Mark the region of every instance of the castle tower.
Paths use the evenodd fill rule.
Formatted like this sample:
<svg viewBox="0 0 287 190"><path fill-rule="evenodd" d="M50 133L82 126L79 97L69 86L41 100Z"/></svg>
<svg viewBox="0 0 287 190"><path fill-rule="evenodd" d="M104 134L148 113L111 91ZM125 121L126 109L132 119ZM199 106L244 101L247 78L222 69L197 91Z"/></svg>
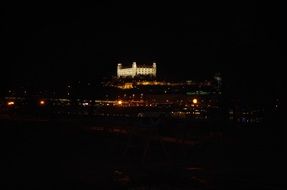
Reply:
<svg viewBox="0 0 287 190"><path fill-rule="evenodd" d="M135 77L137 74L137 67L136 62L133 62L132 65L132 77Z"/></svg>
<svg viewBox="0 0 287 190"><path fill-rule="evenodd" d="M120 77L120 71L122 68L122 64L120 63L118 63L117 68L117 76Z"/></svg>
<svg viewBox="0 0 287 190"><path fill-rule="evenodd" d="M153 62L153 74L155 78L156 76L156 72L157 68L155 67L157 67L155 62Z"/></svg>

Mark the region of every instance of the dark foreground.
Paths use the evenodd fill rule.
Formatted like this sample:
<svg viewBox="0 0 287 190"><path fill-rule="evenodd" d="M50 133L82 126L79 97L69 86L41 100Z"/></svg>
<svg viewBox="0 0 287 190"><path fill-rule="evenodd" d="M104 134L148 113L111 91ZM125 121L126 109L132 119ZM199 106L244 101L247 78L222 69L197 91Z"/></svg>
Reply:
<svg viewBox="0 0 287 190"><path fill-rule="evenodd" d="M104 189L231 189L285 189L286 184L283 166L283 151L285 147L282 133L264 126L250 126L240 127L223 125L219 128L210 129L211 125L206 127L210 130L205 130L205 124L196 124L188 123L183 127L175 123L165 130L132 130L137 126L133 123L107 120L107 121L96 122L57 120L52 121L42 120L19 120L1 119L0 124L1 153L0 160L0 183L12 186L16 185L35 186L40 188L54 185L69 186L92 187Z"/></svg>

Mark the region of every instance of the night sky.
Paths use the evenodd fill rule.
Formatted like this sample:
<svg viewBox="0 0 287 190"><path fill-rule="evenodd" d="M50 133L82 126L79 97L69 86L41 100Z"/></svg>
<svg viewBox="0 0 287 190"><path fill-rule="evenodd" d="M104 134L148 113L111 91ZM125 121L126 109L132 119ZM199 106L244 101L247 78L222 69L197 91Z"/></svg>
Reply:
<svg viewBox="0 0 287 190"><path fill-rule="evenodd" d="M116 64L120 62L128 66L134 61L144 64L150 64L154 61L158 63L158 72L160 77L175 79L202 79L210 77L217 72L221 72L227 85L236 92L243 91L264 92L267 88L276 91L282 89L284 72L282 64L286 63L285 46L286 38L284 28L286 21L282 5L271 4L230 4L206 3L175 4L169 3L157 4L137 2L133 4L111 3L100 3L92 5L64 5L52 4L30 5L5 5L4 10L1 14L1 78L0 86L22 82L41 84L54 84L72 80L80 80L95 81L104 76L116 75Z"/></svg>

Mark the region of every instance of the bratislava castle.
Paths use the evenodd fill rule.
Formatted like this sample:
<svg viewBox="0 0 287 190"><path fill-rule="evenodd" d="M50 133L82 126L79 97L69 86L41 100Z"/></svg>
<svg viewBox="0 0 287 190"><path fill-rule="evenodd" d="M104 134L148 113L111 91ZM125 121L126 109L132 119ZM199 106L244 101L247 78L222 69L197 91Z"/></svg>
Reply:
<svg viewBox="0 0 287 190"><path fill-rule="evenodd" d="M120 63L118 63L117 68L117 77L134 77L138 75L143 75L156 77L156 63L153 63L152 66L137 66L136 62L133 62L132 65L132 67L127 68L123 68L122 64Z"/></svg>

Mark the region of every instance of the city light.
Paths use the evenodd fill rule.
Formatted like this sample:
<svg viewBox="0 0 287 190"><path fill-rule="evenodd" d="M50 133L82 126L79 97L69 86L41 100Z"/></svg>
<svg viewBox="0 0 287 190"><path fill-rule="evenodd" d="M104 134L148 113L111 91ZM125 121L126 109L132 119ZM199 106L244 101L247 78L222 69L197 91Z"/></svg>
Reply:
<svg viewBox="0 0 287 190"><path fill-rule="evenodd" d="M40 100L39 104L40 102L40 105L45 105L45 101L44 100Z"/></svg>
<svg viewBox="0 0 287 190"><path fill-rule="evenodd" d="M83 106L88 106L90 104L87 102L82 103Z"/></svg>
<svg viewBox="0 0 287 190"><path fill-rule="evenodd" d="M199 101L195 98L192 100L193 104L197 104L198 102Z"/></svg>
<svg viewBox="0 0 287 190"><path fill-rule="evenodd" d="M122 105L123 102L120 100L118 101L118 105Z"/></svg>
<svg viewBox="0 0 287 190"><path fill-rule="evenodd" d="M8 107L9 106L11 106L15 105L15 102L14 101L11 101L7 102Z"/></svg>

